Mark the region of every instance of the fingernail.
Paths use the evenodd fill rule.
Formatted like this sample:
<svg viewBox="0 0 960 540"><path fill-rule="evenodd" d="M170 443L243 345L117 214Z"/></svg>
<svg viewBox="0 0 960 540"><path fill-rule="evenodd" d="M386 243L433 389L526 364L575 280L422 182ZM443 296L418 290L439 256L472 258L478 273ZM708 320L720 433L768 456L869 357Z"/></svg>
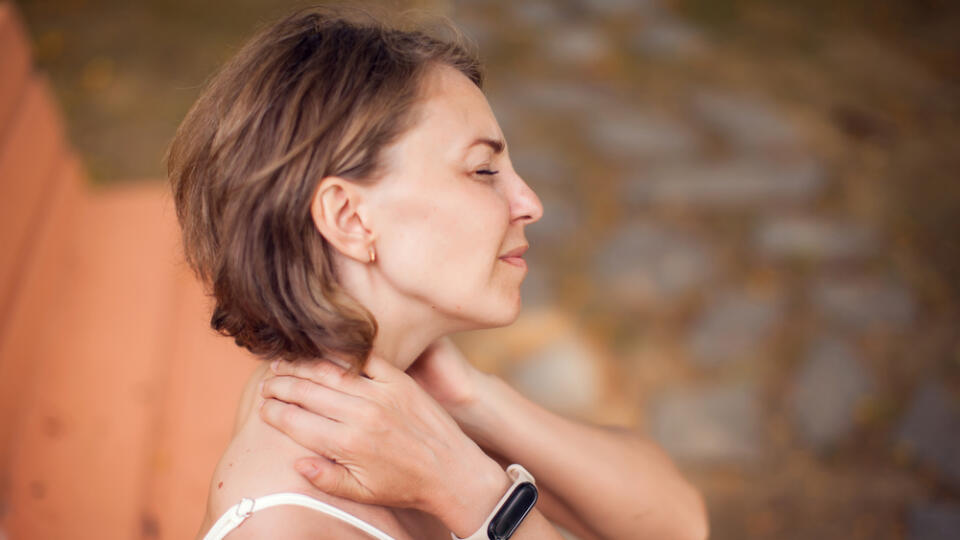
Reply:
<svg viewBox="0 0 960 540"><path fill-rule="evenodd" d="M314 463L308 461L306 462L299 462L294 466L298 472L303 475L311 478L316 475L317 469Z"/></svg>
<svg viewBox="0 0 960 540"><path fill-rule="evenodd" d="M271 364L271 370L275 372L277 371L279 364L279 360L274 360Z"/></svg>

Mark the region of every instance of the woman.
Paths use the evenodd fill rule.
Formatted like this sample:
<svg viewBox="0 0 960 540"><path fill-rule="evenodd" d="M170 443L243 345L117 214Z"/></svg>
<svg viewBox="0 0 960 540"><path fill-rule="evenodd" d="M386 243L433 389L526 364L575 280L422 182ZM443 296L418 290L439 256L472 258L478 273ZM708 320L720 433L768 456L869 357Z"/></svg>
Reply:
<svg viewBox="0 0 960 540"><path fill-rule="evenodd" d="M512 168L503 135L484 97L479 63L462 47L414 30L395 29L356 13L317 8L298 11L260 32L212 79L180 127L168 153L168 167L188 261L209 287L215 302L211 326L274 363L260 367L248 383L238 411L235 435L214 472L202 536L240 538L353 538L442 539L473 535L519 483L502 466L516 462L537 477L538 494L514 524L513 539L562 538L547 518L586 538L703 537L707 528L701 498L654 446L615 430L577 424L539 409L500 381L473 369L445 336L458 331L509 325L521 310L520 285L526 273L524 227L542 217L541 202Z"/></svg>

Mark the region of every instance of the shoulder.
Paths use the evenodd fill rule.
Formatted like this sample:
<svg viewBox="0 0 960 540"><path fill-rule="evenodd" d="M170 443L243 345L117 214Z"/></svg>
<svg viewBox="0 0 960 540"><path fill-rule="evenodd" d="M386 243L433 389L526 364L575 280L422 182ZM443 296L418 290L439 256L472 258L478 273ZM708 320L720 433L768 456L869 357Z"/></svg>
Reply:
<svg viewBox="0 0 960 540"><path fill-rule="evenodd" d="M254 392L241 401L236 433L217 464L211 479L206 517L200 537L228 510L244 498L257 498L274 493L289 492L302 494L346 512L399 539L409 538L389 508L362 504L319 491L294 470L293 463L298 458L312 453L260 420L256 407L260 397ZM289 505L283 505L256 511L226 538L236 538L337 538L369 540L370 536L354 526L336 517L311 508Z"/></svg>
<svg viewBox="0 0 960 540"><path fill-rule="evenodd" d="M252 514L237 528L224 538L231 540L281 538L293 540L333 540L337 539L352 540L370 540L370 536L358 528L330 515L309 508L296 506L279 506L260 510Z"/></svg>
<svg viewBox="0 0 960 540"><path fill-rule="evenodd" d="M280 492L301 494L345 512L399 539L408 537L389 509L359 503L321 492L310 485L292 468L293 459L269 447L246 447L242 429L238 439L225 454L215 473L211 487L205 533L214 522L244 498L258 498ZM370 536L357 527L318 509L288 504L257 510L225 538L230 539L261 538L320 539L370 540Z"/></svg>

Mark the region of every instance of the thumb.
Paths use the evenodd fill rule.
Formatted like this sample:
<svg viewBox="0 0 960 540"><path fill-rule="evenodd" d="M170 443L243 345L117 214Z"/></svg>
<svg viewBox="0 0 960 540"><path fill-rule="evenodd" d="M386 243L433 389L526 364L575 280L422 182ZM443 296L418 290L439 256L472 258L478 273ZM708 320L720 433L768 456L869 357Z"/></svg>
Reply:
<svg viewBox="0 0 960 540"><path fill-rule="evenodd" d="M355 493L355 481L344 467L332 461L321 458L302 458L295 463L295 469L316 487L323 492L346 498L354 499Z"/></svg>
<svg viewBox="0 0 960 540"><path fill-rule="evenodd" d="M368 358L363 370L364 373L372 379L382 381L389 381L397 374L401 372L399 369L384 359L371 353Z"/></svg>

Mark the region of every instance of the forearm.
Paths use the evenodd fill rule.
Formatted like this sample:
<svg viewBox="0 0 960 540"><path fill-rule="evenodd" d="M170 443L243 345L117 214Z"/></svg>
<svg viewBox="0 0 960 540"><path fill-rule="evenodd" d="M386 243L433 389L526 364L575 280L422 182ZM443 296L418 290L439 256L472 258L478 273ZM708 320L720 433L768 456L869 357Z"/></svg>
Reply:
<svg viewBox="0 0 960 540"><path fill-rule="evenodd" d="M535 507L534 507L524 519L511 537L511 540L565 540L562 536L548 519ZM454 522L444 521L444 524L455 534L460 538L464 538L477 530L486 518L486 514L476 521L476 526L471 529L470 527L461 527L458 529Z"/></svg>
<svg viewBox="0 0 960 540"><path fill-rule="evenodd" d="M458 419L467 434L481 445L527 468L537 479L537 483L550 490L576 513L578 518L603 538L704 538L707 534L707 518L702 498L695 488L684 480L668 457L654 444L632 434L580 423L552 413L527 399L496 376L488 376L482 381L481 402L474 406L468 415Z"/></svg>
<svg viewBox="0 0 960 540"><path fill-rule="evenodd" d="M490 460L465 473L465 479L450 486L450 492L432 503L427 511L439 519L452 532L461 538L469 536L481 526L502 496L506 493L512 484L506 472L494 460ZM563 540L562 536L535 506L524 519L511 537L511 540Z"/></svg>

